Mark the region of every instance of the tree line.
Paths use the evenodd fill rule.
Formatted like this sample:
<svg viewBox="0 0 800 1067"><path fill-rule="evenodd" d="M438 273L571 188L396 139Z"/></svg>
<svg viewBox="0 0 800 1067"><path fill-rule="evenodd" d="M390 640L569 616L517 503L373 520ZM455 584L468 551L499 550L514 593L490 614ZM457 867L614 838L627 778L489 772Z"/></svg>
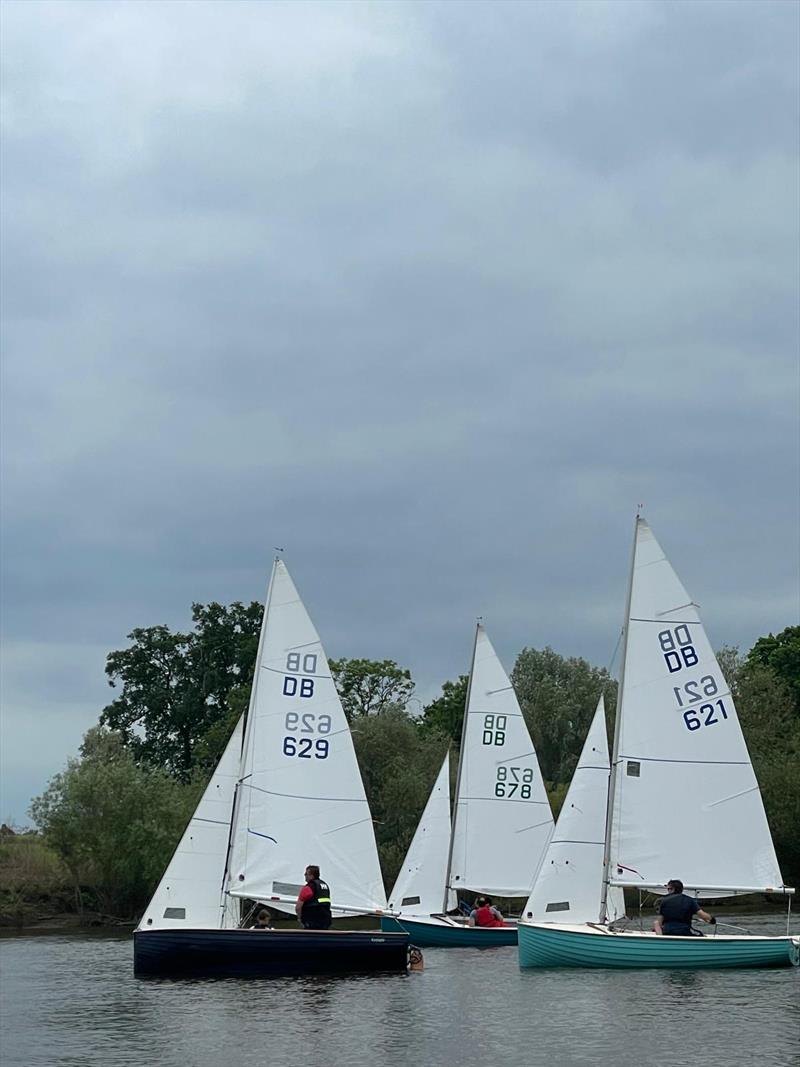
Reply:
<svg viewBox="0 0 800 1067"><path fill-rule="evenodd" d="M256 657L263 605L193 604L191 631L177 634L164 625L133 630L127 648L109 653L106 666L107 681L118 694L101 712L98 725L87 732L79 753L32 803L31 816L68 871L79 907L87 899L93 908L113 917L134 918L143 910L240 715L246 710ZM451 770L454 775L467 691L467 675L444 682L440 695L414 716L409 708L414 686L410 672L391 660L342 659L329 662L352 733L373 820L386 886L393 884L447 748L452 750ZM725 647L718 658L731 687L759 781L784 876L793 885L800 876L800 795L795 778L800 750L800 627L791 627L779 634L761 638L746 655ZM605 695L609 729L613 729L617 684L606 671L581 659L526 647L518 655L511 676L555 811L559 807L575 767L600 693Z"/></svg>

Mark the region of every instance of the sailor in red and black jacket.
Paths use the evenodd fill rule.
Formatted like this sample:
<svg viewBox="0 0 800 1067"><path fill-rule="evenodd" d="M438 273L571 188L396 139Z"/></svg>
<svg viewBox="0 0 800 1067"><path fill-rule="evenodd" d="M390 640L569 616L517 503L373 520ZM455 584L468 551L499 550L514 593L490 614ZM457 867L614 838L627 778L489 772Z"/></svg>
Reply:
<svg viewBox="0 0 800 1067"><path fill-rule="evenodd" d="M480 897L475 901L475 906L469 916L469 923L472 926L485 927L500 927L505 925L503 918L498 909L493 906L490 898Z"/></svg>
<svg viewBox="0 0 800 1067"><path fill-rule="evenodd" d="M327 883L321 880L319 866L309 864L304 873L306 884L301 890L296 903L295 910L301 924L307 929L321 930L328 929L331 925L330 889Z"/></svg>

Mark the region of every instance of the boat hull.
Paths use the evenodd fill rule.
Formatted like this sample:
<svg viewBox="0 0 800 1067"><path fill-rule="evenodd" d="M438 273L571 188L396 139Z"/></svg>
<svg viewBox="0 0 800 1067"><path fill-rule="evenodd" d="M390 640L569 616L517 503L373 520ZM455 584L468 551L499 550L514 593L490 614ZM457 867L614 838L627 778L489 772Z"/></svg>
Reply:
<svg viewBox="0 0 800 1067"><path fill-rule="evenodd" d="M413 945L421 947L472 947L487 948L517 945L517 926L483 928L451 924L431 919L394 918L386 916L381 918L381 929L386 932L397 931L407 932Z"/></svg>
<svg viewBox="0 0 800 1067"><path fill-rule="evenodd" d="M364 931L163 929L135 931L134 936L134 972L137 977L254 977L385 972L403 972L407 971L409 938L407 934Z"/></svg>
<svg viewBox="0 0 800 1067"><path fill-rule="evenodd" d="M521 923L519 927L519 961L522 968L545 967L618 968L678 968L682 969L772 967L797 965L800 960L800 939L795 937L743 936L670 937L637 932L610 932L604 928Z"/></svg>

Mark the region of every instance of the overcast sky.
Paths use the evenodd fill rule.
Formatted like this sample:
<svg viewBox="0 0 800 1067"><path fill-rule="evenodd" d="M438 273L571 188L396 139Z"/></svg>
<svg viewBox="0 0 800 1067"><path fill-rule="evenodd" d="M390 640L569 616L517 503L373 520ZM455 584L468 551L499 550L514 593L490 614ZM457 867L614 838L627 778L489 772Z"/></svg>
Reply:
<svg viewBox="0 0 800 1067"><path fill-rule="evenodd" d="M742 646L798 621L798 256L798 11L796 2L589 3L7 3L3 4L3 409L2 413L3 779L0 819L24 822L29 801L63 765L110 697L104 659L138 625L189 626L191 601L262 599L275 546L285 546L287 563L331 656L391 657L411 669L423 702L467 668L475 616L481 614L507 669L526 644L609 664L621 625L635 507L640 504L692 597L700 604L712 644Z"/></svg>

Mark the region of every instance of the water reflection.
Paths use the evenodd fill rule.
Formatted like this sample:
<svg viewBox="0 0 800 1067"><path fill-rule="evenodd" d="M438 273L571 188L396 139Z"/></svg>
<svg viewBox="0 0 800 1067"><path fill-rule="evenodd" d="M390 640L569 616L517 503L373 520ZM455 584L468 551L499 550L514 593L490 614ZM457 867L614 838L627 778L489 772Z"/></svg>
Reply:
<svg viewBox="0 0 800 1067"><path fill-rule="evenodd" d="M522 1067L636 1067L665 1059L673 1064L736 1067L763 1061L774 1067L789 1067L797 1053L800 971L519 971L515 950L428 950L423 974L341 978L292 978L272 980L136 981L132 975L131 940L74 937L3 939L2 1067L139 1067L156 1062L166 1067L280 1067L318 1061L337 1067L405 1067L409 1064ZM771 915L757 925L775 929Z"/></svg>

